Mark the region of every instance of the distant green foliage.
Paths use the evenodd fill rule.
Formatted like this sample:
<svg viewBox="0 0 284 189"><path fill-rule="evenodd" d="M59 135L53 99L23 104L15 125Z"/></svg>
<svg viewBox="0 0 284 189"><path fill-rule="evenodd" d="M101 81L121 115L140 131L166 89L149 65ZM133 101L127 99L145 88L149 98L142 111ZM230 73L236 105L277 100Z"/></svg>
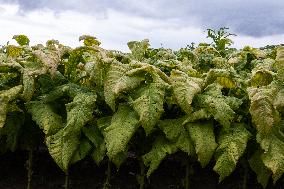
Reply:
<svg viewBox="0 0 284 189"><path fill-rule="evenodd" d="M228 32L225 30L227 30L230 28L222 27L220 29L216 30L211 29L207 29L207 38L211 38L212 39L214 43L214 47L219 51L222 56L224 56L226 55L226 51L228 47L226 46L229 46L234 43L233 42L229 37L231 36L235 36L237 35Z"/></svg>
<svg viewBox="0 0 284 189"><path fill-rule="evenodd" d="M13 39L15 39L20 46L27 45L29 45L30 40L29 39L26 35L15 35L14 34Z"/></svg>
<svg viewBox="0 0 284 189"><path fill-rule="evenodd" d="M97 45L98 46L102 43L98 41L96 37L91 36L87 35L82 35L84 36L80 36L79 41L82 41L83 40L84 45L87 46Z"/></svg>

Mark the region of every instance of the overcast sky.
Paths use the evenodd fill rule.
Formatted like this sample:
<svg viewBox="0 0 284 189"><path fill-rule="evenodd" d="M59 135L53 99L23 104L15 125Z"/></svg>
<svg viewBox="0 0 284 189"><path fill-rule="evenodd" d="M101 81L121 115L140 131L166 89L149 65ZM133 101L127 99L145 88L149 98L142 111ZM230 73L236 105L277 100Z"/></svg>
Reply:
<svg viewBox="0 0 284 189"><path fill-rule="evenodd" d="M131 40L140 40L148 38L153 47L161 47L177 49L191 43L208 42L206 38L206 28L217 28L225 26L230 28L230 32L239 35L233 38L235 42L234 47L240 48L247 44L256 47L264 46L268 44L277 44L284 43L284 3L280 0L174 0L112 0L30 0L0 0L0 44L4 44L8 41L11 41L12 36L16 34L24 34L30 37L32 44L43 43L49 39L56 39L63 43L74 47L80 45L78 41L79 36L85 34L96 36L101 41L103 48L121 50L125 51L128 49L126 43Z"/></svg>

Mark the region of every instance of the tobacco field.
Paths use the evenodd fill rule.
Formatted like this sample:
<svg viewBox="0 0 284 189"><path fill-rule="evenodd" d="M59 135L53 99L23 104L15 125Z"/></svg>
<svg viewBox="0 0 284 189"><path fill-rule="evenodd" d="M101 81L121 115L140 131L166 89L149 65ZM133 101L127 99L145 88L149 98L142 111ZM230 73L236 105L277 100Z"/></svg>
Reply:
<svg viewBox="0 0 284 189"><path fill-rule="evenodd" d="M131 53L102 49L99 40L95 37L84 35L79 38L83 45L76 48L67 47L56 40L50 40L43 44L30 46L28 37L16 34L13 38L19 45L6 44L0 47L0 152L3 157L6 153L16 154L26 152L26 183L23 188L31 189L33 185L33 169L41 164L33 164L33 160L39 151L44 151L62 171L65 175L62 188L72 188L72 179L68 176L77 170L75 168L78 163L92 160L99 168L103 165L103 183L100 188L115 188L112 182L114 173L130 161L134 161L138 171L134 176L136 185L132 188L150 188L149 181L154 173L159 171L161 164L166 171L168 161L175 161L183 169L180 187L188 189L194 184L192 178L198 169L208 169L217 174L216 183L222 184L235 172L237 167L241 170L239 181L244 189L248 188L249 178L256 178L255 188L276 188L284 184L284 47L279 45L256 48L246 46L241 49L230 48L232 41L225 27L217 31L208 29L208 38L212 39L212 43L192 44L178 50L163 48L151 48L149 40L127 42ZM169 167L169 172L174 171Z"/></svg>

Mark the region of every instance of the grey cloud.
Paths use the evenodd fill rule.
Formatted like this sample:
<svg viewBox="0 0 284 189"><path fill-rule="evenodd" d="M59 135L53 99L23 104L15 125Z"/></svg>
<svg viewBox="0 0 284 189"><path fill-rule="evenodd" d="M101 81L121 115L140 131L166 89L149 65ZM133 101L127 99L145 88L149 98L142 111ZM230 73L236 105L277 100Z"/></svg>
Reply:
<svg viewBox="0 0 284 189"><path fill-rule="evenodd" d="M52 1L48 0L0 0L0 3L5 3L18 4L20 9L20 13L24 13L30 11L38 10L43 9L50 9L54 11L55 13L59 13L62 11L68 10L72 10L85 13L94 14L104 14L106 13L106 9L108 6L108 1L92 0L56 0Z"/></svg>
<svg viewBox="0 0 284 189"><path fill-rule="evenodd" d="M104 0L69 0L61 1L57 0L53 1L47 0L0 0L0 2L11 3L16 3L20 5L20 9L22 12L46 8L54 10L56 12L67 10L73 10L89 14L106 15L107 13L107 8L126 13L130 16L135 15L149 18L165 20L174 19L179 23L173 26L178 28L185 27L194 24L202 29L211 28L216 28L225 26L230 28L234 33L238 34L258 37L284 33L284 6L284 2L277 0L235 0L231 1L227 0L151 0L138 1L134 0L124 0L118 1Z"/></svg>

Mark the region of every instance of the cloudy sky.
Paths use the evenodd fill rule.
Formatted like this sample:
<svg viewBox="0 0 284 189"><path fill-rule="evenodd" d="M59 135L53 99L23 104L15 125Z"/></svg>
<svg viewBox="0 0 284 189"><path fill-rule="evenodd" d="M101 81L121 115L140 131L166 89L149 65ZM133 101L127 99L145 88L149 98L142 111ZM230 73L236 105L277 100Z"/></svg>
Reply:
<svg viewBox="0 0 284 189"><path fill-rule="evenodd" d="M32 44L43 43L49 39L56 39L63 43L74 47L80 45L78 41L79 36L85 34L96 36L101 41L103 48L127 51L127 42L133 40L149 39L153 47L164 47L177 49L193 42L197 43L202 42L210 42L206 38L206 28L217 28L225 26L230 28L230 32L238 35L232 39L235 41L234 47L240 48L247 44L256 47L264 46L268 44L277 44L284 43L284 3L280 0L186 0L111 0L18 0L0 0L0 44L6 44L7 41L11 41L12 36L16 34L24 34L30 37Z"/></svg>

